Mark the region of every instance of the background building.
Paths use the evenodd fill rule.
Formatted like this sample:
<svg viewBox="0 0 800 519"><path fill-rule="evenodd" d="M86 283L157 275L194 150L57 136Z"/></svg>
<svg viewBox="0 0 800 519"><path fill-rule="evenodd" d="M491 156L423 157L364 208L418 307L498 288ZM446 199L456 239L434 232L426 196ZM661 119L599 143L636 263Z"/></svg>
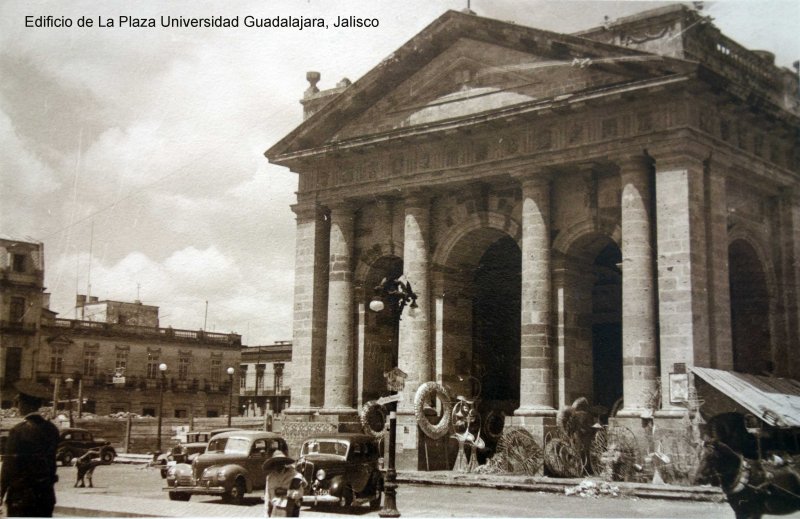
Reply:
<svg viewBox="0 0 800 519"><path fill-rule="evenodd" d="M453 11L445 13L359 80L319 92L319 74L309 72L302 124L265 153L269 159L298 173L292 405L288 412L301 420L321 415L332 423L351 423L360 404L387 392L381 374L394 365L409 374L398 417L401 467L422 468L429 454L413 418L414 392L421 383L435 379L461 394L459 374L481 378L485 410L505 411L507 424L521 425L543 440L558 411L583 396L635 430L652 417L662 435L678 429L687 412L687 376L693 367L797 378L800 374L800 173L798 169L798 80L796 72L774 66L769 52L747 50L722 34L709 20L687 6L677 5L614 21L577 35L559 34ZM400 273L413 285L419 307L396 321L368 311L373 286Z"/></svg>
<svg viewBox="0 0 800 519"><path fill-rule="evenodd" d="M290 405L291 393L291 375L292 345L290 341L278 341L271 345L247 347L242 348L241 353L239 403L239 414L247 416L262 416L266 413L280 413Z"/></svg>
<svg viewBox="0 0 800 519"><path fill-rule="evenodd" d="M78 295L76 303L81 319L59 319L48 308L48 297L43 288L44 270L43 247L40 243L2 238L0 242L1 279L0 310L0 366L3 407L10 407L14 382L21 378L31 378L57 391L59 400L73 400L73 413L90 412L100 414L123 412L156 416L162 401L164 416L179 418L227 416L230 406L236 415L238 408L238 376L241 354L241 336L233 333L227 334L159 327L158 307L135 302L100 301L96 298ZM158 369L162 363L168 368L163 372Z"/></svg>

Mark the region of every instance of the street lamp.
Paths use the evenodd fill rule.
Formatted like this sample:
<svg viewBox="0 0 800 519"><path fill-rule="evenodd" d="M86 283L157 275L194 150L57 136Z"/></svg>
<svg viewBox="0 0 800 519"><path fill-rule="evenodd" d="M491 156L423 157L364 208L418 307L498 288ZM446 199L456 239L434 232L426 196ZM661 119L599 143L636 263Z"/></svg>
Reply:
<svg viewBox="0 0 800 519"><path fill-rule="evenodd" d="M231 426L232 412L233 383L234 367L228 367L227 372L229 380L229 394L228 417L227 424L229 428Z"/></svg>
<svg viewBox="0 0 800 519"><path fill-rule="evenodd" d="M369 305L370 310L381 313L387 305L392 315L395 337L399 332L399 323L404 308L408 305L412 309L417 308L417 296L413 291L409 281L404 282L397 278L384 278L379 285L374 288L374 296ZM386 476L384 505L378 516L385 517L397 517L401 515L396 505L397 479L395 464L396 438L396 401L395 409L390 411L389 418L389 428L388 463Z"/></svg>
<svg viewBox="0 0 800 519"><path fill-rule="evenodd" d="M161 432L162 426L163 404L163 396L165 381L165 373L167 369L167 365L165 363L161 363L158 367L160 373L159 382L159 402L158 415L157 438L157 444L156 455L160 454L161 450Z"/></svg>
<svg viewBox="0 0 800 519"><path fill-rule="evenodd" d="M72 388L74 380L72 377L65 379L65 383L67 390L68 405L69 427L74 427L74 424L72 410Z"/></svg>

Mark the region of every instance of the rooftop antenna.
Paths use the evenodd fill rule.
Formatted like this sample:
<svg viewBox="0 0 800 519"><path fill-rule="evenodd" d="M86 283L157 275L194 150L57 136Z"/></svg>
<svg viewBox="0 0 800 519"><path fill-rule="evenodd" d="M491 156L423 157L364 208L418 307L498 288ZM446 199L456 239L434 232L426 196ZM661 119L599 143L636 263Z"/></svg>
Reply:
<svg viewBox="0 0 800 519"><path fill-rule="evenodd" d="M93 251L93 240L94 226L94 222L92 219L91 226L90 242L89 253L89 264L87 276L87 303L91 294L91 271Z"/></svg>
<svg viewBox="0 0 800 519"><path fill-rule="evenodd" d="M207 326L207 322L208 306L208 302L206 299L205 304L205 313L203 330L206 330Z"/></svg>

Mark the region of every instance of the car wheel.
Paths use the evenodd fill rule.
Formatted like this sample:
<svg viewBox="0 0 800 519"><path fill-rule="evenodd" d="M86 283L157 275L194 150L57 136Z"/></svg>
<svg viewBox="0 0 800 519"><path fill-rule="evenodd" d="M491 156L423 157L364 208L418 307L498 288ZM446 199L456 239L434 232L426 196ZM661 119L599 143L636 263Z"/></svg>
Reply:
<svg viewBox="0 0 800 519"><path fill-rule="evenodd" d="M71 465L73 458L71 451L64 451L61 457L62 464L65 466Z"/></svg>
<svg viewBox="0 0 800 519"><path fill-rule="evenodd" d="M345 488L342 493L339 503L340 507L347 508L351 507L353 500L353 493L349 488Z"/></svg>
<svg viewBox="0 0 800 519"><path fill-rule="evenodd" d="M191 497L191 494L182 492L169 492L169 499L173 501L189 501Z"/></svg>
<svg viewBox="0 0 800 519"><path fill-rule="evenodd" d="M101 460L105 463L112 463L115 457L115 453L111 450L109 449L105 449L101 454Z"/></svg>
<svg viewBox="0 0 800 519"><path fill-rule="evenodd" d="M167 475L167 469L163 468L161 469L160 470L160 474L162 479L166 479Z"/></svg>
<svg viewBox="0 0 800 519"><path fill-rule="evenodd" d="M246 491L246 486L244 480L240 478L235 481L229 492L226 497L228 501L232 503L238 505L242 505L243 501Z"/></svg>
<svg viewBox="0 0 800 519"><path fill-rule="evenodd" d="M370 509L375 510L379 509L381 505L381 500L382 494L380 490L378 490L375 497L369 501L369 505Z"/></svg>

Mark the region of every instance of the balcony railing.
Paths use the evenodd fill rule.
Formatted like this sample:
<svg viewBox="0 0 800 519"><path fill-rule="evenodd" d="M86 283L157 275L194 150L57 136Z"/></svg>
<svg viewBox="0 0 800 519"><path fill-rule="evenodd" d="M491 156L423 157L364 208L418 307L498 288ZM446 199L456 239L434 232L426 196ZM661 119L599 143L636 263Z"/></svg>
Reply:
<svg viewBox="0 0 800 519"><path fill-rule="evenodd" d="M209 332L201 330L188 330L142 326L137 326L121 324L90 321L63 319L54 319L48 326L79 331L98 332L105 334L116 334L146 338L150 337L155 339L185 342L212 343L228 345L237 347L241 347L241 336L233 333L228 334Z"/></svg>

